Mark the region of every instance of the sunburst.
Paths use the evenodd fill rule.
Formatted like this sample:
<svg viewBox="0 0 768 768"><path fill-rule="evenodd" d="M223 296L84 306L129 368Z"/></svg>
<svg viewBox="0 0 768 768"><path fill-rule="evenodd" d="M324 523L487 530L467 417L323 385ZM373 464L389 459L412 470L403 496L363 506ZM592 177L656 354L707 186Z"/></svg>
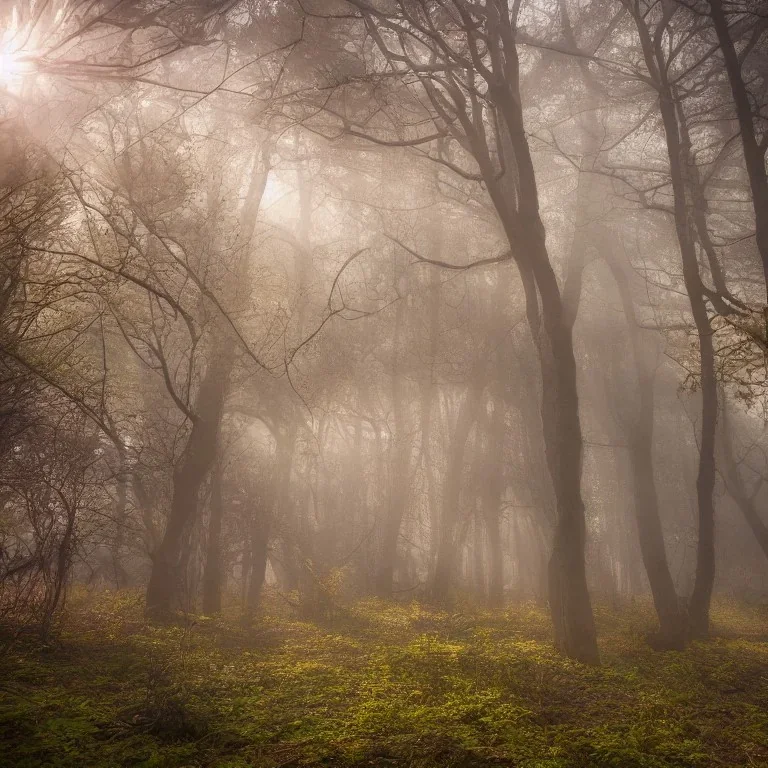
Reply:
<svg viewBox="0 0 768 768"><path fill-rule="evenodd" d="M34 70L34 65L27 49L29 42L29 36L24 28L20 25L17 7L12 8L10 23L5 24L5 28L0 34L0 87L13 90L19 86L24 76Z"/></svg>

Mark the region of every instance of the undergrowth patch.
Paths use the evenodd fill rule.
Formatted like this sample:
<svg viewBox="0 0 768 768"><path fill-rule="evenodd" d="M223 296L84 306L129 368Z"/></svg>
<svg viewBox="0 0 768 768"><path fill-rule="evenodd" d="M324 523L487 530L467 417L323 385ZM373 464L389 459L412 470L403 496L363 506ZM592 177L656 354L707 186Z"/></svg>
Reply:
<svg viewBox="0 0 768 768"><path fill-rule="evenodd" d="M653 653L642 640L654 621L648 605L640 604L622 610L596 609L603 663L597 669L570 661L554 653L545 609L524 603L502 611L439 611L420 604L361 600L328 626L299 621L267 598L263 614L248 628L233 613L214 618L189 616L168 627L145 622L141 596L133 592L76 595L69 603L56 644L41 647L28 640L5 643L0 665L0 767L36 768L40 766L278 768L290 766L411 766L415 768L505 766L528 768L646 768L768 765L768 612L762 608L720 603L713 610L714 638L681 652Z"/></svg>

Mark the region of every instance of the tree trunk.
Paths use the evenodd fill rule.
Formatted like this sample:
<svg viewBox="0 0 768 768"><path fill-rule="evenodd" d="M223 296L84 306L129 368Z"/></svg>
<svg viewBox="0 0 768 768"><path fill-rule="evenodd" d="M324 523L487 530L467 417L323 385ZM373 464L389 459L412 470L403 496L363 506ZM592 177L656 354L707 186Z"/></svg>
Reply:
<svg viewBox="0 0 768 768"><path fill-rule="evenodd" d="M515 33L508 13L500 13L497 18L504 50L504 78L494 92L516 163L517 183L517 205L494 179L494 175L487 166L484 175L489 194L498 213L512 252L516 254L526 298L526 315L539 357L542 383L541 417L548 468L555 494L557 515L549 566L549 595L556 647L568 656L587 663L598 663L599 657L593 615L587 584L585 562L586 523L581 488L582 438L577 387L577 373L571 328L565 313L562 298L546 245L545 229L540 215L536 179L524 124L519 79L519 58L514 42ZM537 290L542 302L539 309ZM483 151L476 155L484 160Z"/></svg>
<svg viewBox="0 0 768 768"><path fill-rule="evenodd" d="M497 270L497 282L494 299L495 312L492 317L489 339L493 354L493 363L490 368L488 395L489 414L487 407L480 407L478 425L485 437L482 453L482 469L479 475L481 484L480 494L481 514L486 534L488 563L488 604L496 609L503 605L504 575L504 556L502 542L501 509L502 497L506 486L505 465L506 408L504 400L504 378L508 371L509 350L508 325L505 321L504 302L510 291L511 271L505 266Z"/></svg>
<svg viewBox="0 0 768 768"><path fill-rule="evenodd" d="M711 331L702 345L702 424L700 440L700 460L696 486L699 509L699 523L696 576L689 606L689 619L692 636L700 638L705 637L709 634L709 611L715 578L715 524L714 520L715 452L715 438L718 408L717 386L715 378L713 345Z"/></svg>
<svg viewBox="0 0 768 768"><path fill-rule="evenodd" d="M690 161L689 148L682 142L675 96L669 80L662 39L660 33L652 40L644 19L631 4L629 10L635 20L647 68L659 90L659 106L666 139L674 201L674 221L681 254L684 281L699 342L702 409L702 419L699 450L699 464L696 484L698 509L698 539L695 583L689 602L689 626L692 637L706 637L709 629L709 611L715 576L714 526L715 438L718 404L713 342L706 305L704 287L701 281L689 208L689 197L692 191L687 181ZM665 5L663 18L660 24L666 23L674 11L674 5Z"/></svg>
<svg viewBox="0 0 768 768"><path fill-rule="evenodd" d="M431 590L432 598L439 601L447 598L453 586L459 549L456 538L456 530L459 520L465 449L470 432L475 422L482 392L482 382L476 382L469 389L460 406L450 447L443 490L442 518L440 524L440 536Z"/></svg>
<svg viewBox="0 0 768 768"><path fill-rule="evenodd" d="M119 465L116 481L115 534L111 544L110 550L115 588L118 590L129 585L129 576L122 562L122 551L125 535L125 526L127 515L127 500L128 478L129 474L127 458L123 449L118 447Z"/></svg>
<svg viewBox="0 0 768 768"><path fill-rule="evenodd" d="M245 615L247 610L248 594L248 586L252 563L252 549L250 539L247 535L242 546L240 565L241 565L240 582L240 596L243 615Z"/></svg>
<svg viewBox="0 0 768 768"><path fill-rule="evenodd" d="M536 213L538 226L532 226L527 238L525 250L531 257L533 275L541 300L542 329L537 319L531 324L531 312L528 316L540 360L542 384L541 416L547 465L552 481L556 504L556 519L548 570L548 591L556 647L565 654L585 663L597 663L599 659L593 615L586 577L585 556L586 532L584 501L581 492L582 442L572 329L565 312L558 284L546 249L543 226Z"/></svg>
<svg viewBox="0 0 768 768"><path fill-rule="evenodd" d="M163 619L181 606L184 593L184 576L180 568L183 538L197 518L200 488L215 459L217 438L227 385L234 355L233 340L228 336L217 344L220 353L213 355L200 387L195 408L197 414L183 453L173 476L173 489L170 513L163 539L153 555L152 569L146 595L146 608L149 615Z"/></svg>
<svg viewBox="0 0 768 768"><path fill-rule="evenodd" d="M285 431L279 432L276 436L275 477L276 493L274 500L267 505L265 514L269 517L265 521L264 529L269 533L273 523L277 524L281 533L280 562L275 569L282 589L286 591L301 590L303 564L302 560L303 556L300 545L301 533L297 510L291 499L291 477L296 439L296 427L290 424ZM275 557L272 564L276 563Z"/></svg>
<svg viewBox="0 0 768 768"><path fill-rule="evenodd" d="M491 413L484 421L484 430L487 436L483 459L484 471L481 475L482 486L481 493L482 518L484 523L487 540L488 566L488 602L491 607L498 608L503 605L504 575L504 563L501 522L501 503L504 486L504 433L506 428L504 403L500 392L491 392L490 397L492 408ZM498 389L502 367L500 364L497 368L497 379L494 383L494 389ZM497 347L498 354L501 355L501 348Z"/></svg>
<svg viewBox="0 0 768 768"><path fill-rule="evenodd" d="M501 536L502 536L499 511L497 506L495 514L486 514L484 519L488 544L489 563L488 568L488 601L491 608L502 608L504 600L504 560Z"/></svg>
<svg viewBox="0 0 768 768"><path fill-rule="evenodd" d="M221 538L224 509L222 486L223 482L223 469L221 465L221 457L214 463L211 473L211 491L205 566L202 589L202 610L204 615L213 615L221 612L223 580L223 566L221 546Z"/></svg>
<svg viewBox="0 0 768 768"><path fill-rule="evenodd" d="M426 484L430 532L428 574L431 579L434 570L439 542L439 506L437 482L432 451L433 412L438 392L435 375L439 338L440 308L440 284L437 270L432 270L428 303L429 315L429 370L422 383L420 408L421 414L421 451ZM441 255L436 248L436 259Z"/></svg>
<svg viewBox="0 0 768 768"><path fill-rule="evenodd" d="M485 603L487 596L487 583L485 562L486 562L484 535L484 528L480 510L477 509L472 519L473 533L472 547L473 557L473 578L475 586L475 591L479 599Z"/></svg>
<svg viewBox="0 0 768 768"><path fill-rule="evenodd" d="M250 572L247 584L246 609L245 613L248 618L253 616L259 605L261 594L265 580L268 557L269 539L271 529L272 515L266 510L259 514L255 515L249 537L250 551Z"/></svg>
<svg viewBox="0 0 768 768"><path fill-rule="evenodd" d="M755 503L755 496L762 486L762 479L757 483L754 492L750 493L746 489L733 453L731 430L725 399L723 397L721 437L722 473L726 488L744 516L747 523L766 557L768 559L768 526L761 518Z"/></svg>
<svg viewBox="0 0 768 768"><path fill-rule="evenodd" d="M411 444L405 421L404 377L402 369L401 350L405 308L405 302L401 299L397 305L394 324L392 371L392 396L394 427L392 441L392 447L394 455L389 483L388 506L383 529L381 559L376 578L376 594L382 597L390 597L392 594L401 525L409 495L409 479L411 459Z"/></svg>
<svg viewBox="0 0 768 768"><path fill-rule="evenodd" d="M73 548L77 515L76 502L68 503L60 493L59 495L65 510L65 528L60 542L57 548L53 568L53 584L47 587L40 630L41 638L45 641L49 637L56 611L66 593L67 584L70 574L70 566Z"/></svg>
<svg viewBox="0 0 768 768"><path fill-rule="evenodd" d="M174 471L172 501L166 529L162 541L154 553L146 600L146 613L159 617L167 616L180 605L184 589L184 578L180 568L184 534L197 519L200 488L215 459L217 440L229 378L235 361L235 341L227 317L218 316L213 334L210 359L196 398L192 428L184 450ZM252 168L245 200L240 216L242 245L249 243L252 237L271 166L271 144L265 141ZM234 310L247 300L248 259L241 256L233 277L226 287ZM212 210L218 205L216 192L210 195Z"/></svg>
<svg viewBox="0 0 768 768"><path fill-rule="evenodd" d="M557 514L552 551L548 567L550 608L554 625L556 644L561 651L581 661L595 663L598 659L594 622L587 585L585 562L586 529L584 505L580 487L582 438L579 421L575 366L570 330L559 328L553 322L553 347L558 350L553 355L552 368L544 370L544 391L542 419L544 423L546 451L555 490Z"/></svg>
<svg viewBox="0 0 768 768"><path fill-rule="evenodd" d="M638 382L639 404L628 439L636 522L642 559L648 579L660 627L658 636L653 640L653 645L661 649L681 649L686 643L687 628L667 559L653 465L654 398L654 371L638 326L627 275L614 259L609 258L609 265L619 291L630 338Z"/></svg>
<svg viewBox="0 0 768 768"><path fill-rule="evenodd" d="M758 143L750 98L742 73L742 66L730 34L728 22L723 9L722 0L710 0L711 15L724 61L726 70L733 95L740 132L745 162L751 189L755 214L756 242L763 268L767 292L768 290L768 180L765 163L765 143Z"/></svg>

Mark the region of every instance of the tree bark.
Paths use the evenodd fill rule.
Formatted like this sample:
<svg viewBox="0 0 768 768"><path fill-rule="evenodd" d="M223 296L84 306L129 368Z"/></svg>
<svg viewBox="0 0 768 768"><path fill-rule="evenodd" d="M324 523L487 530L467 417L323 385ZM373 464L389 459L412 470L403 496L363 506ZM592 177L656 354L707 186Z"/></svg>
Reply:
<svg viewBox="0 0 768 768"><path fill-rule="evenodd" d="M503 605L504 575L504 556L502 543L501 504L505 484L504 471L504 455L505 409L501 392L490 392L491 413L484 421L483 425L486 436L486 444L483 456L483 471L480 476L482 485L480 496L480 500L487 541L488 565L488 602L491 607L498 608ZM497 365L497 381L493 384L493 389L500 389L498 377L502 371L502 365ZM498 338L497 354L501 357L501 348L502 338ZM499 332L498 337L504 336Z"/></svg>
<svg viewBox="0 0 768 768"><path fill-rule="evenodd" d="M204 615L213 615L221 612L222 603L223 575L223 565L221 543L222 526L224 513L223 490L223 469L221 465L221 456L218 461L214 461L211 473L211 490L209 507L208 536L206 550L205 568L203 576L202 593L202 610Z"/></svg>
<svg viewBox="0 0 768 768"><path fill-rule="evenodd" d="M754 493L749 493L746 488L734 456L730 420L728 416L725 400L723 398L721 436L722 474L727 490L738 506L764 554L768 559L768 526L762 519L755 503L755 495L762 485L762 481L757 483Z"/></svg>
<svg viewBox="0 0 768 768"><path fill-rule="evenodd" d="M756 243L762 264L767 293L768 291L768 177L765 164L766 142L758 143L749 93L743 78L741 63L730 34L728 22L723 9L722 0L709 0L712 20L717 36L734 100L746 167L750 185L755 213Z"/></svg>
<svg viewBox="0 0 768 768"><path fill-rule="evenodd" d="M129 473L127 457L124 449L121 446L117 448L119 465L116 480L115 533L110 549L115 587L118 590L129 585L129 576L122 562L122 552L125 536L125 525L127 517L127 497Z"/></svg>
<svg viewBox="0 0 768 768"><path fill-rule="evenodd" d="M513 252L519 254L517 259L526 294L526 313L539 356L542 381L541 415L547 463L555 494L557 515L548 572L550 604L556 647L568 656L587 663L597 663L599 658L593 614L587 584L585 562L586 525L581 483L583 441L580 422L576 366L571 328L565 313L561 294L546 245L545 229L541 220L535 174L524 126L519 79L519 58L514 42L515 32L508 13L500 13L497 20L501 31L494 43L493 57L500 60L503 40L503 77L493 88L516 160L518 198L516 215L510 215L510 201L485 173L486 183ZM541 299L540 312L535 295L536 288Z"/></svg>
<svg viewBox="0 0 768 768"><path fill-rule="evenodd" d="M450 447L443 490L443 500L439 542L431 590L432 598L439 601L447 598L454 584L459 549L456 535L460 512L460 503L466 445L472 428L475 423L482 391L482 381L472 384L460 405L455 428Z"/></svg>
<svg viewBox="0 0 768 768"><path fill-rule="evenodd" d="M215 459L217 438L229 376L234 357L234 342L228 334L213 346L219 350L213 354L199 390L195 406L196 417L180 460L174 472L171 507L167 525L162 541L153 554L152 568L147 591L146 606L148 614L160 618L167 616L183 605L184 591L184 576L180 569L183 538L189 527L197 518L200 488Z"/></svg>
<svg viewBox="0 0 768 768"><path fill-rule="evenodd" d="M421 452L426 484L430 531L428 575L430 579L433 575L439 543L440 512L439 507L437 482L432 447L433 412L438 391L436 386L435 367L437 357L439 338L440 306L439 279L437 271L432 270L428 303L429 319L429 349L430 363L429 370L421 385ZM436 257L439 258L440 254L437 250Z"/></svg>
<svg viewBox="0 0 768 768"><path fill-rule="evenodd" d="M504 601L504 561L502 541L501 521L498 506L495 513L488 514L487 510L484 519L487 537L489 558L488 571L488 601L491 608L502 608Z"/></svg>
<svg viewBox="0 0 768 768"><path fill-rule="evenodd" d="M200 488L215 459L217 440L229 378L235 361L235 341L226 317L218 316L211 341L210 358L194 404L191 431L179 461L174 470L172 500L166 529L161 542L153 554L151 574L147 589L146 608L148 615L160 618L166 617L181 606L184 593L184 575L181 570L183 539L189 528L197 520ZM255 159L240 219L244 253L240 258L234 276L227 286L227 293L236 303L245 297L239 295L246 281L248 267L247 246L251 239L270 170L270 145L267 141L261 148L260 158Z"/></svg>
<svg viewBox="0 0 768 768"><path fill-rule="evenodd" d="M245 607L245 614L247 618L251 618L257 610L265 581L269 547L269 540L273 516L266 510L262 510L260 514L255 514L248 540L250 552L249 560L250 568L247 584Z"/></svg>
<svg viewBox="0 0 768 768"><path fill-rule="evenodd" d="M582 438L579 418L575 360L571 332L564 317L561 294L547 249L534 170L524 125L520 83L520 66L516 42L518 21L506 2L491 2L477 5L467 2L453 2L460 19L458 30L468 50L459 55L435 33L430 52L442 74L440 92L428 78L419 77L432 109L432 118L443 134L444 124L474 158L520 271L526 300L526 315L539 356L543 388L541 415L549 470L557 500L557 521L550 566L550 602L557 647L570 657L595 664L599 658L584 562L585 527L584 506L581 492ZM403 62L413 71L420 66L404 52L390 50L378 30L383 17L360 0L349 0L363 14L382 55L401 72ZM475 72L472 78L483 78L488 90L469 87L457 80L457 72L464 71L463 56L471 57ZM492 104L492 120L485 121L484 110ZM409 14L403 10L399 18L408 20ZM441 541L450 541L443 530ZM489 122L500 130L488 129Z"/></svg>
<svg viewBox="0 0 768 768"><path fill-rule="evenodd" d="M682 142L675 94L669 79L661 32L652 39L644 19L632 4L624 0L635 21L647 68L658 89L660 112L666 139L674 201L674 222L681 255L684 281L699 342L701 393L701 426L697 480L698 524L697 562L694 587L689 602L689 626L692 637L706 637L709 630L709 611L715 576L714 522L715 438L718 404L713 341L706 305L704 288L700 276L688 199L692 191L687 181L688 166L691 160L688 146ZM657 27L660 31L665 26L674 11L674 4L666 1L663 8L664 16Z"/></svg>
<svg viewBox="0 0 768 768"><path fill-rule="evenodd" d="M659 623L659 634L653 641L654 646L663 649L681 649L685 645L687 634L686 619L681 607L667 559L653 465L654 403L654 371L638 325L628 279L624 270L613 258L609 258L609 265L618 289L628 329L638 382L638 407L628 438L636 523L642 560L648 579Z"/></svg>
<svg viewBox="0 0 768 768"><path fill-rule="evenodd" d="M394 427L392 439L393 460L390 471L388 505L383 526L381 558L376 578L376 594L384 598L392 596L393 585L401 526L409 495L409 479L411 459L411 443L406 429L405 416L404 377L402 367L402 341L404 318L406 306L402 298L397 304L394 325L392 371L392 398Z"/></svg>
<svg viewBox="0 0 768 768"><path fill-rule="evenodd" d="M296 426L290 423L287 428L276 433L275 478L276 493L273 501L266 506L267 519L262 519L261 525L268 533L274 524L278 525L281 536L279 562L277 557L272 558L273 563L280 587L286 591L300 590L302 585L303 555L300 544L302 533L296 507L291 498L291 478L297 434ZM260 533L256 540L261 541Z"/></svg>

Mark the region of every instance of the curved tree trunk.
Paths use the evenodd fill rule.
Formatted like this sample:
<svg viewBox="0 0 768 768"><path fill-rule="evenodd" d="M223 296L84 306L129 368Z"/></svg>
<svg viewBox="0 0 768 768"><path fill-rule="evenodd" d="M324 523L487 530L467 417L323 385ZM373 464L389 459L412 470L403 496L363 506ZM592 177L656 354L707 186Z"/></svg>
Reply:
<svg viewBox="0 0 768 768"><path fill-rule="evenodd" d="M510 246L516 256L526 294L526 313L539 356L542 381L541 415L547 463L555 494L557 517L548 569L550 608L557 648L570 657L588 663L597 663L599 659L595 626L587 583L585 561L586 525L581 483L583 441L580 421L576 366L571 326L566 315L561 293L547 248L545 230L540 214L536 179L524 125L519 78L519 64L513 25L508 13L500 13L498 20L501 32L494 55L500 58L503 44L505 89L497 91L498 106L517 165L517 211L511 216L509 196L485 174L489 193L498 212ZM536 291L541 301L539 310Z"/></svg>
<svg viewBox="0 0 768 768"><path fill-rule="evenodd" d="M549 584L549 597L557 647L565 653L585 662L596 662L598 658L595 627L587 584L585 562L586 526L583 498L581 494L582 438L579 420L575 362L570 330L556 316L549 319L549 338L554 351L550 365L543 366L544 388L542 415L548 466L554 481L557 515L552 550L548 566Z"/></svg>
<svg viewBox="0 0 768 768"><path fill-rule="evenodd" d="M211 346L210 358L193 407L192 428L179 461L174 471L172 499L166 529L161 542L152 555L152 568L146 596L147 614L159 617L166 616L181 606L185 590L184 575L181 570L183 539L197 519L200 488L215 459L217 440L229 378L235 361L235 340L227 317L219 315L216 320ZM259 210L270 171L271 143L265 142L262 147L251 172L248 189L240 217L243 251L245 255L254 231ZM226 287L227 294L236 305L247 297L247 289L248 259L242 254L231 280ZM215 210L217 191L210 196Z"/></svg>
<svg viewBox="0 0 768 768"><path fill-rule="evenodd" d="M171 508L164 537L152 556L152 568L146 596L146 607L148 614L161 618L184 606L185 580L180 568L184 535L197 518L201 486L215 459L217 437L234 351L232 339L228 337L219 344L219 354L213 356L198 393L195 411L197 415L180 461L174 472Z"/></svg>
<svg viewBox="0 0 768 768"><path fill-rule="evenodd" d="M623 268L609 257L609 265L618 288L628 328L637 375L639 400L637 413L628 439L636 522L642 560L648 579L660 627L658 635L652 643L660 649L679 649L685 646L687 634L686 618L681 608L667 559L653 465L654 401L654 370L638 326L628 278Z"/></svg>
<svg viewBox="0 0 768 768"><path fill-rule="evenodd" d="M688 147L683 141L679 121L683 116L678 113L677 101L669 79L661 30L675 11L674 3L667 2L664 6L664 16L659 23L657 34L652 39L644 19L636 7L624 0L635 22L647 68L659 91L659 107L666 139L674 201L674 222L681 255L684 281L699 342L701 397L701 428L699 444L699 463L696 483L698 510L698 539L695 583L689 602L689 628L693 637L705 637L709 630L709 611L715 576L714 521L715 439L718 405L713 340L706 304L705 291L700 277L692 219L688 206L693 197L688 178L688 168L691 161Z"/></svg>
<svg viewBox="0 0 768 768"><path fill-rule="evenodd" d="M548 466L557 501L557 520L550 566L550 600L556 646L570 657L594 664L600 659L585 570L585 511L581 491L582 437L579 416L575 361L571 331L565 318L561 294L546 245L545 231L540 215L537 185L523 118L517 38L517 10L502 2L475 3L453 3L461 19L456 31L468 48L459 56L435 34L421 39L434 59L436 71L445 73L447 86L440 90L427 78L420 78L437 128L460 137L460 144L471 154L496 211L523 282L528 323L539 355L543 392L541 415ZM394 70L403 71L403 63L413 71L420 66L403 53L390 50L378 30L385 17L360 0L349 0L363 15L374 34L375 45ZM463 69L462 56L471 56L476 68L475 77L483 79L487 88L480 97L471 87L467 95L456 81L456 73ZM429 19L434 9L442 16L443 5L422 4ZM490 107L494 114L485 119L485 107ZM410 17L402 7L400 19ZM443 530L440 541L449 540Z"/></svg>

